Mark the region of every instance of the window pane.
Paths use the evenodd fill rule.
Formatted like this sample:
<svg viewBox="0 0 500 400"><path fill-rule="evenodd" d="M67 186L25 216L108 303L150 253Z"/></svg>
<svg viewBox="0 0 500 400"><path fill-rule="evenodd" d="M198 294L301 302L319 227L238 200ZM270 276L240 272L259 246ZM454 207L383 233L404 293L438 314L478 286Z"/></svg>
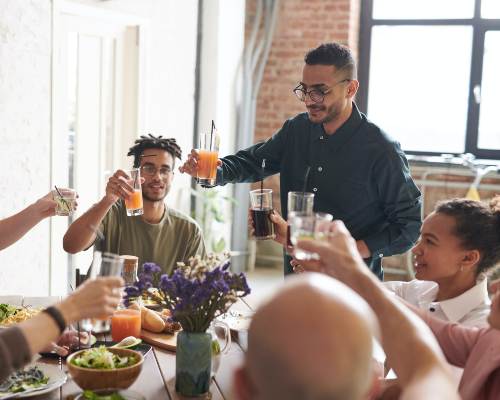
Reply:
<svg viewBox="0 0 500 400"><path fill-rule="evenodd" d="M472 37L472 28L463 26L375 26L372 31L368 108L368 117L402 144L403 149L417 151L459 153L464 152L466 128Z"/></svg>
<svg viewBox="0 0 500 400"><path fill-rule="evenodd" d="M481 7L481 15L483 18L498 19L500 18L500 1L498 0L482 0Z"/></svg>
<svg viewBox="0 0 500 400"><path fill-rule="evenodd" d="M478 147L484 149L493 149L500 150L500 125L498 122L498 117L500 113L500 72L500 35L500 31L488 31L485 35L481 96L479 127Z"/></svg>
<svg viewBox="0 0 500 400"><path fill-rule="evenodd" d="M373 19L459 19L472 18L474 14L474 0L373 0ZM489 0L495 2L499 0Z"/></svg>

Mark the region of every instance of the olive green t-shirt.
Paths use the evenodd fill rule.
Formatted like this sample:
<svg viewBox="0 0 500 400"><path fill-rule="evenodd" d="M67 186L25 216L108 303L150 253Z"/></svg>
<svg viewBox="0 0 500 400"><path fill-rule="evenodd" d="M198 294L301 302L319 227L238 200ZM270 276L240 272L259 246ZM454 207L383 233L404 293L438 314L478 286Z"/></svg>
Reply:
<svg viewBox="0 0 500 400"><path fill-rule="evenodd" d="M96 250L122 255L134 255L139 257L139 267L146 262L154 262L162 268L163 273L170 274L180 261L187 262L190 257L197 255L205 256L205 247L201 229L193 219L182 213L171 208L165 207L165 211L160 223L152 224L145 222L141 216L127 216L125 207L123 202L120 200L113 205L104 218L100 226L104 236L104 241L96 240L95 245Z"/></svg>

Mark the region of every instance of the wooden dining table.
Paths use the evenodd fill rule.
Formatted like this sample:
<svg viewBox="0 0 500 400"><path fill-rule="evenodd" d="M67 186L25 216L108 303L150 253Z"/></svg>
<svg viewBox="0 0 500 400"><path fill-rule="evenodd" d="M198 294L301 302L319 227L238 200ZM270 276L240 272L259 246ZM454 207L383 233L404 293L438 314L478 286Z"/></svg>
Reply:
<svg viewBox="0 0 500 400"><path fill-rule="evenodd" d="M129 389L140 394L149 400L176 399L187 399L178 394L175 390L175 352L152 346L152 350L146 354L141 372L138 378ZM229 351L221 356L220 366L216 374L212 379L209 395L205 398L218 399L233 399L232 390L233 376L234 372L243 361L244 352L246 348L247 330L232 330L232 341ZM67 373L67 380L65 384L49 393L29 398L36 400L46 399L51 400L71 400L82 391ZM57 298L52 297L26 298L20 301L25 305L29 304L35 307L44 307L54 302ZM253 312L252 307L244 299L240 299L231 307L230 311L243 313L247 315ZM40 363L55 365L67 372L67 368L63 359L40 357L35 362ZM97 338L111 340L109 333L107 337Z"/></svg>

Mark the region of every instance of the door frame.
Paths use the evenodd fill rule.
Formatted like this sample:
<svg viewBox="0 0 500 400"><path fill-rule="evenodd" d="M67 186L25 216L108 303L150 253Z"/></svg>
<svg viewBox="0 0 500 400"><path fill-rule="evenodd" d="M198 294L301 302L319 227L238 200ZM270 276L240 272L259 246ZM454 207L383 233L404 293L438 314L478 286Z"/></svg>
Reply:
<svg viewBox="0 0 500 400"><path fill-rule="evenodd" d="M124 100L124 106L117 119L115 114L116 126L130 126L128 130L120 129L119 135L116 129L114 135L115 143L120 144L112 150L111 158L115 168L125 159L126 150L137 136L139 132L144 131L147 125L148 95L147 80L149 23L147 19L96 6L90 6L76 3L66 0L52 0L52 28L51 81L50 154L50 166L51 188L54 184L67 185L67 170L62 161L62 168L58 168L61 163L61 152L67 155L67 146L59 140L61 129L65 129L63 121L66 115L64 108L66 104L63 100L65 83L61 81L63 71L59 62L59 58L64 38L62 38L62 19L67 16L90 18L97 21L123 25L124 27L137 29L136 42L136 65L128 65L125 74L133 74L137 81L137 86L131 93L121 92ZM50 223L49 252L49 295L64 295L69 291L74 272L69 269L68 255L62 248L62 238L67 228L67 220L60 218L52 218Z"/></svg>

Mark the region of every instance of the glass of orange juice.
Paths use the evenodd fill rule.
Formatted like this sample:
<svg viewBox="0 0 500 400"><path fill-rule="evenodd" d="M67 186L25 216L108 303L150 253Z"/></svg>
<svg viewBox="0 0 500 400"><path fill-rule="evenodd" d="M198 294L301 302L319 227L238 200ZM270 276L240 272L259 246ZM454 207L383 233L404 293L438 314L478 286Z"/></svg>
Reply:
<svg viewBox="0 0 500 400"><path fill-rule="evenodd" d="M125 200L125 204L128 216L137 216L143 214L143 203L140 172L140 169L136 168L128 172L131 179L127 182L132 186L134 190L128 199Z"/></svg>
<svg viewBox="0 0 500 400"><path fill-rule="evenodd" d="M219 137L216 130L211 131L213 132L200 134L200 139L199 148L197 149L199 157L198 162L197 177L197 181L200 185L208 187L215 186L216 182L217 164L220 138Z"/></svg>
<svg viewBox="0 0 500 400"><path fill-rule="evenodd" d="M141 312L138 310L126 309L122 309L114 312L113 316L111 318L111 333L113 341L118 342L125 338L129 336L133 336L140 339L141 333Z"/></svg>

